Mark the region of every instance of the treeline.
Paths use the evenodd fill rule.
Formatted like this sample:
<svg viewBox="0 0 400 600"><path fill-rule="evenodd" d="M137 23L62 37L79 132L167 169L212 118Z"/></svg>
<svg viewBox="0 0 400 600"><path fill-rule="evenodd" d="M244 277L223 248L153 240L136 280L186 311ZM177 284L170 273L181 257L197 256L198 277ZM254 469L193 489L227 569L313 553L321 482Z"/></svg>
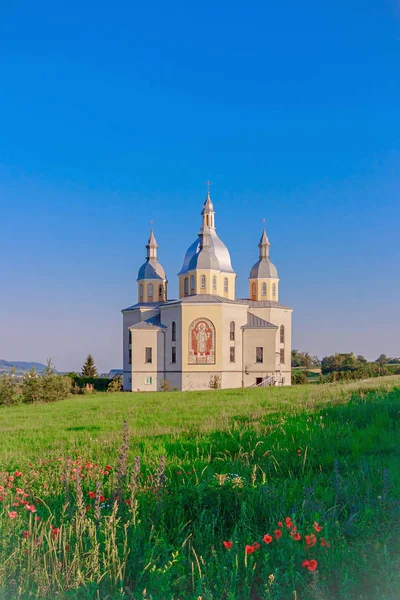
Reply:
<svg viewBox="0 0 400 600"><path fill-rule="evenodd" d="M20 379L13 372L0 376L0 405L9 406L21 403L29 404L34 403L47 403L54 402L66 399L71 394L79 394L92 393L96 391L105 391L114 392L122 390L122 378L118 377L111 380L107 378L99 378L95 376L83 376L76 373L71 373L64 375L57 374L50 359L44 372L39 374L33 368Z"/></svg>

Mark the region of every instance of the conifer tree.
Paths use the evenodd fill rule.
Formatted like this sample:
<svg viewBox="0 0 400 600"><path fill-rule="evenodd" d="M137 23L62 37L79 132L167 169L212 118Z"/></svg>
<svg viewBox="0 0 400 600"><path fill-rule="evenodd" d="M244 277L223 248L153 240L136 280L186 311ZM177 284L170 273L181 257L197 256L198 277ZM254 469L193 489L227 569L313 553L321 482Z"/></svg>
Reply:
<svg viewBox="0 0 400 600"><path fill-rule="evenodd" d="M93 355L89 354L82 368L82 377L98 377L98 374L96 366L94 360Z"/></svg>

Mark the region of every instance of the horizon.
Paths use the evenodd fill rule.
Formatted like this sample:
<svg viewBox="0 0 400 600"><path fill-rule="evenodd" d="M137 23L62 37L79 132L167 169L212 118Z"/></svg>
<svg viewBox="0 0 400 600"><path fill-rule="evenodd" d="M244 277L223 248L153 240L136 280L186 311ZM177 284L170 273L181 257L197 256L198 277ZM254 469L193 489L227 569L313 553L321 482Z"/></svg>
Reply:
<svg viewBox="0 0 400 600"><path fill-rule="evenodd" d="M400 356L399 279L400 171L400 83L398 75L400 11L390 2L340 2L326 7L312 0L300 6L292 0L283 6L257 1L246 9L240 4L203 2L201 10L179 1L172 9L160 3L138 7L118 0L111 11L104 2L55 6L46 0L36 7L25 1L0 8L0 52L3 57L2 80L5 92L0 97L0 202L2 221L0 251L3 258L0 304L0 357L44 364L50 356L59 371L79 371L88 354L93 354L99 373L122 367L122 309L137 302L137 271L142 264L152 219L160 259L169 279L169 297L177 297L179 271L187 248L195 240L200 226L200 214L210 178L218 235L228 248L237 277L237 297L248 297L248 273L257 259L263 218L271 246L271 259L279 271L281 302L293 308L293 347L320 358L338 352L353 352L374 361L379 355Z"/></svg>

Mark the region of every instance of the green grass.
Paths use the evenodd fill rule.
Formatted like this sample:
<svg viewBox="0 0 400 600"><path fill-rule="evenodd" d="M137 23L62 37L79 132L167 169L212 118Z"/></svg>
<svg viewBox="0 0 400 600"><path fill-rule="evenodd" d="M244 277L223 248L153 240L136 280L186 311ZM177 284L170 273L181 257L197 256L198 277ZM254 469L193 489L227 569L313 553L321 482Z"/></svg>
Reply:
<svg viewBox="0 0 400 600"><path fill-rule="evenodd" d="M392 600L400 598L400 464L400 376L393 376L348 384L180 393L110 394L80 396L52 405L24 405L0 409L0 498L0 598L83 599L89 598L175 600L349 599ZM35 506L37 514L16 503L18 485L27 494L25 502ZM283 520L283 537L266 545L262 536L275 531ZM296 542L285 525L286 516L292 520L303 538ZM121 448L122 426L125 419L130 431L129 448ZM135 455L141 458L140 475L125 475L131 471ZM317 559L318 567L313 573L301 565L304 560ZM304 539L306 535L316 534L317 542L307 550ZM246 556L245 546L258 542L262 548ZM98 500L89 498L88 492L95 492L98 481ZM224 549L222 541L233 541L231 550ZM312 527L316 520L323 529L318 534ZM17 470L23 474L10 481L9 475ZM166 464L165 473L160 458L163 454ZM7 516L14 509L17 518Z"/></svg>

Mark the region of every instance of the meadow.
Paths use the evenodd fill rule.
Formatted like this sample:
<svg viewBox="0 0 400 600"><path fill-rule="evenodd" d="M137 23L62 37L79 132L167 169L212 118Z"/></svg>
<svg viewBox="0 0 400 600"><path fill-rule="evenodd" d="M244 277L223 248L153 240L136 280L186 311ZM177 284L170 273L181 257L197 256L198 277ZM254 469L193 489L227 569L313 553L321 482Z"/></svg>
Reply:
<svg viewBox="0 0 400 600"><path fill-rule="evenodd" d="M0 408L0 600L26 599L223 600L319 600L330 599L397 600L400 596L400 375L341 384L296 386L291 388L272 388L129 394L118 393L78 396L53 404L20 405Z"/></svg>

